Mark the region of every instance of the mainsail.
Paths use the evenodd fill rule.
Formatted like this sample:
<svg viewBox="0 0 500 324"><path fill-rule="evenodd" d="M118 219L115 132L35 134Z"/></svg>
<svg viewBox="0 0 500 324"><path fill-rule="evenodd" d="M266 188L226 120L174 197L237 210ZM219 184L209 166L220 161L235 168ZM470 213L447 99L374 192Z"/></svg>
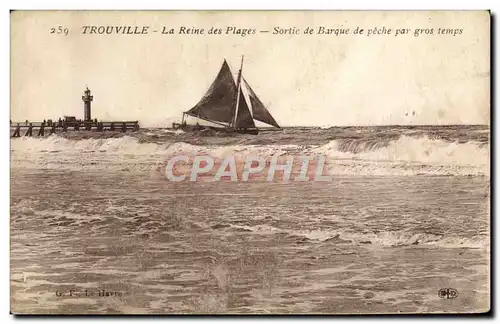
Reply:
<svg viewBox="0 0 500 324"><path fill-rule="evenodd" d="M237 84L225 59L220 70L220 71L208 90L199 102L185 114L222 125L230 128L239 129L256 129L254 119L279 128L279 126L245 79L241 75L242 69L239 71ZM248 91L252 112L251 112L246 98L242 91L241 78L243 78L246 87Z"/></svg>
<svg viewBox="0 0 500 324"><path fill-rule="evenodd" d="M230 123L233 115L234 103L237 93L237 88L230 69L225 59L216 78L208 90L202 98L193 108L186 112L188 115L199 118L214 121Z"/></svg>
<svg viewBox="0 0 500 324"><path fill-rule="evenodd" d="M253 118L264 123L280 128L278 124L255 93L248 83L244 77L243 79L245 84L248 91L253 114Z"/></svg>

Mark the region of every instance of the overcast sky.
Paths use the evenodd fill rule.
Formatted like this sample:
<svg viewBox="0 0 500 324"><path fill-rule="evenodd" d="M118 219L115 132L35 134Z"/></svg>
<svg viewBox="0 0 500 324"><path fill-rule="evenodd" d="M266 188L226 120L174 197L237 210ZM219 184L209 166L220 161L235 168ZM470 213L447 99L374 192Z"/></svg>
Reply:
<svg viewBox="0 0 500 324"><path fill-rule="evenodd" d="M487 12L214 12L110 12L14 12L11 16L11 115L13 120L39 120L67 115L83 117L82 94L87 84L95 96L92 108L93 117L105 120L139 120L143 126L170 126L172 121L179 121L182 113L195 105L208 88L226 58L234 74L238 71L241 54L245 55L244 76L281 126L305 125L318 126L343 125L406 124L488 124L490 95L489 16ZM359 36L309 35L271 35L275 26L298 28L302 31L307 27L349 28L352 32L357 25L366 30L375 27L392 28L392 35ZM180 26L203 28L217 27L256 28L256 35L161 35L162 26L178 30ZM159 32L146 35L82 35L84 25L124 26L147 26ZM460 35L436 35L438 28L463 29ZM414 37L415 28L434 28L434 35ZM50 34L50 27L69 27L69 36ZM396 28L411 28L411 35L393 36ZM259 33L267 29L271 33Z"/></svg>

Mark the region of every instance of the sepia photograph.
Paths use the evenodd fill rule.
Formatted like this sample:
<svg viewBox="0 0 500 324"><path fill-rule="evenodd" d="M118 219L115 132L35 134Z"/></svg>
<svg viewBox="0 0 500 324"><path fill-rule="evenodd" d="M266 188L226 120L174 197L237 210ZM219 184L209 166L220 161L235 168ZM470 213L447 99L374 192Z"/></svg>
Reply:
<svg viewBox="0 0 500 324"><path fill-rule="evenodd" d="M491 106L491 14L488 10L400 11L127 10L12 10L10 16L10 310L13 315L308 315L483 314L491 310L490 120Z"/></svg>

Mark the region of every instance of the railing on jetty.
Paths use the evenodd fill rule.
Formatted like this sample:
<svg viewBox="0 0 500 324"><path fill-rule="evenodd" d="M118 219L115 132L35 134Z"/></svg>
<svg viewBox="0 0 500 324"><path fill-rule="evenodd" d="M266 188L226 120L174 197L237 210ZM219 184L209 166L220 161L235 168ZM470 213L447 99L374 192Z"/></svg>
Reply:
<svg viewBox="0 0 500 324"><path fill-rule="evenodd" d="M22 132L26 136L42 136L54 134L58 132L77 131L81 131L81 130L102 132L105 131L112 131L127 132L127 130L135 131L139 130L139 121L112 121L108 122L98 121L52 121L39 122L11 122L10 126L11 130L14 129L14 133L10 137L20 137Z"/></svg>

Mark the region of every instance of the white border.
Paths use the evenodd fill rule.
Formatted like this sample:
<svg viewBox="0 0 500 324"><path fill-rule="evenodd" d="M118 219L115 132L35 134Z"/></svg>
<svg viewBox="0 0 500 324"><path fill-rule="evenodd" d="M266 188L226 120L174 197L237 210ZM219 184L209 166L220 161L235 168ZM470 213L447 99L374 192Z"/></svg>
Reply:
<svg viewBox="0 0 500 324"><path fill-rule="evenodd" d="M428 0L396 2L388 0L382 1L357 0L329 1L310 0L302 1L285 0L272 2L268 0L247 0L233 1L213 0L209 1L197 0L184 0L166 4L165 2L148 0L115 2L102 0L84 0L72 1L54 0L41 2L37 1L19 1L7 0L2 2L0 14L1 56L2 85L0 89L3 107L1 111L2 123L7 123L10 109L9 100L9 60L10 56L9 39L9 9L36 9L40 10L59 9L101 9L106 10L119 9L123 10L156 9L192 9L196 10L211 9L266 9L349 10L403 10L450 9L457 10L490 9L497 14L496 25L498 25L499 1L488 0L462 1L447 1ZM7 157L10 153L10 139L5 133L0 139L0 145L5 157L1 161L1 177L0 182L3 190L0 202L4 214L0 215L3 225L2 243L0 247L2 264L0 268L0 287L1 323L10 323L15 320L13 316L9 315L10 306L9 265L9 233L10 173L10 165ZM393 319L401 323L417 320L424 320L428 322L456 320L458 318L436 318L416 317L410 318L397 318ZM96 322L122 322L125 318L121 317L112 319L90 318ZM254 318L249 321L260 322L286 320L290 318ZM349 318L337 318L322 318L322 321L348 322ZM364 319L371 321L386 321L392 319L388 317ZM130 322L141 322L148 321L146 317L126 321ZM320 320L319 318L296 318L301 321ZM491 234L499 233L497 220ZM61 321L75 321L76 319L61 317ZM498 93L498 82L491 91ZM495 31L495 43L498 43L498 32ZM476 321L478 318L467 318L466 321ZM186 319L179 318L174 321L186 321ZM224 318L212 318L212 320L224 320ZM163 319L171 321L174 319L166 317ZM498 117L494 122L498 127ZM36 318L31 320L45 320L42 318ZM496 244L492 251L496 252ZM497 135L494 143L498 142ZM204 319L192 319L188 321Z"/></svg>
<svg viewBox="0 0 500 324"><path fill-rule="evenodd" d="M251 0L230 1L216 0L209 1L197 0L188 0L166 3L162 1L143 0L139 1L121 1L118 3L112 1L98 0L69 1L59 0L54 0L41 3L37 1L7 1L12 9L136 9L190 9L194 10L213 9L263 9L272 10L276 9L283 10L287 9L326 10L412 10L443 9L463 10L472 9L476 10L481 9L490 9L494 7L494 1L485 0L467 1L455 1L453 2L432 0L410 1L406 1L395 4L393 1L378 1L376 2L367 0L327 1L316 0L298 1L291 0L287 1Z"/></svg>

